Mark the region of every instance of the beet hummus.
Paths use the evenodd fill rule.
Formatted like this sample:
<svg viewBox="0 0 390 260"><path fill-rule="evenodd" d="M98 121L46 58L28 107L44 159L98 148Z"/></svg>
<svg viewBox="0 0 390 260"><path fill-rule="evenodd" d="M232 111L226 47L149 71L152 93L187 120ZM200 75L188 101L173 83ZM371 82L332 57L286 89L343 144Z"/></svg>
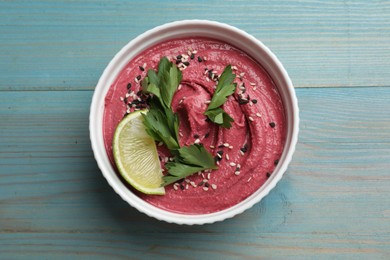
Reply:
<svg viewBox="0 0 390 260"><path fill-rule="evenodd" d="M242 51L224 42L207 38L196 37L175 39L158 44L142 52L127 64L110 87L105 99L103 130L106 150L113 166L115 167L112 151L112 139L117 125L126 114L135 110L143 109L146 105L142 97L140 82L146 75L149 68L156 70L160 59L165 56L179 67L184 76L172 102L172 108L179 115L180 125L179 133L181 146L200 142L216 159L219 169L200 172L188 177L182 181L166 186L166 195L147 195L135 192L140 197L154 206L173 212L187 214L202 214L216 212L238 204L260 188L272 173L283 151L286 135L286 123L283 104L275 84L263 67ZM213 94L219 76L227 65L231 65L236 78L237 87L235 93L224 103L223 108L234 120L230 129L220 127L207 119L204 113ZM164 146L157 146L162 166L169 160L170 154Z"/></svg>

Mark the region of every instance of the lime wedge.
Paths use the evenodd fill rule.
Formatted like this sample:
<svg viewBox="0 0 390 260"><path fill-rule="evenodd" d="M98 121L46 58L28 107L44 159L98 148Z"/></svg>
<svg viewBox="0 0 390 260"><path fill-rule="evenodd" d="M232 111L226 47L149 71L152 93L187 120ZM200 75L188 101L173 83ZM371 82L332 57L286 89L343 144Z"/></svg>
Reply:
<svg viewBox="0 0 390 260"><path fill-rule="evenodd" d="M147 133L143 124L143 120L142 113L147 113L147 110L140 110L129 114L120 122L116 129L113 140L113 154L118 170L125 180L136 189L146 194L152 194L161 195L165 194L165 189L161 186L163 182L162 177L163 176L155 142Z"/></svg>

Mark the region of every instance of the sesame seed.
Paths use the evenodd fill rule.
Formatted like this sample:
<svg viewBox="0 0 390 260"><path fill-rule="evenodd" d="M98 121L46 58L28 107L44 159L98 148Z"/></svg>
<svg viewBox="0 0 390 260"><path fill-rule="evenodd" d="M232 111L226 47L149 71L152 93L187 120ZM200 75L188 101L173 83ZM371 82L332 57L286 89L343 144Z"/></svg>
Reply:
<svg viewBox="0 0 390 260"><path fill-rule="evenodd" d="M210 185L210 184L206 182L204 186L208 188Z"/></svg>
<svg viewBox="0 0 390 260"><path fill-rule="evenodd" d="M222 144L226 147L229 147L229 144L227 143Z"/></svg>
<svg viewBox="0 0 390 260"><path fill-rule="evenodd" d="M178 185L175 184L177 184L176 182L173 186L174 190L178 190Z"/></svg>
<svg viewBox="0 0 390 260"><path fill-rule="evenodd" d="M230 159L228 154L225 155L227 161L228 160Z"/></svg>
<svg viewBox="0 0 390 260"><path fill-rule="evenodd" d="M207 61L207 57L205 55L203 58L204 61Z"/></svg>
<svg viewBox="0 0 390 260"><path fill-rule="evenodd" d="M142 71L146 70L143 68L145 67L140 66L139 65L139 69Z"/></svg>
<svg viewBox="0 0 390 260"><path fill-rule="evenodd" d="M221 160L222 158L222 157L218 152L217 155Z"/></svg>
<svg viewBox="0 0 390 260"><path fill-rule="evenodd" d="M187 190L189 187L189 185L187 183L185 187Z"/></svg>
<svg viewBox="0 0 390 260"><path fill-rule="evenodd" d="M120 97L120 100L123 101L124 101L124 97Z"/></svg>
<svg viewBox="0 0 390 260"><path fill-rule="evenodd" d="M179 136L183 137L183 136L182 132L179 132Z"/></svg>
<svg viewBox="0 0 390 260"><path fill-rule="evenodd" d="M138 75L136 78L138 81L141 80L141 75Z"/></svg>
<svg viewBox="0 0 390 260"><path fill-rule="evenodd" d="M245 72L243 72L238 75L241 77L245 76Z"/></svg>
<svg viewBox="0 0 390 260"><path fill-rule="evenodd" d="M181 59L182 58L182 54L181 56L180 54L176 56L176 59Z"/></svg>
<svg viewBox="0 0 390 260"><path fill-rule="evenodd" d="M257 88L258 87L253 87L254 92Z"/></svg>
<svg viewBox="0 0 390 260"><path fill-rule="evenodd" d="M213 184L211 185L212 189L215 189L213 190L217 189L217 185L216 184Z"/></svg>
<svg viewBox="0 0 390 260"><path fill-rule="evenodd" d="M185 189L185 186L181 184L180 185L180 189L183 190Z"/></svg>
<svg viewBox="0 0 390 260"><path fill-rule="evenodd" d="M248 182L250 182L252 178L251 176L247 181Z"/></svg>
<svg viewBox="0 0 390 260"><path fill-rule="evenodd" d="M277 125L273 122L270 122L269 124L271 128L273 128Z"/></svg>
<svg viewBox="0 0 390 260"><path fill-rule="evenodd" d="M243 155L245 155L244 152L240 150L240 154Z"/></svg>
<svg viewBox="0 0 390 260"><path fill-rule="evenodd" d="M249 115L248 119L253 122L255 120L250 116Z"/></svg>
<svg viewBox="0 0 390 260"><path fill-rule="evenodd" d="M210 179L211 177L211 173L208 173L207 175L207 179Z"/></svg>
<svg viewBox="0 0 390 260"><path fill-rule="evenodd" d="M238 176L239 174L240 176L240 171L235 171L234 174Z"/></svg>
<svg viewBox="0 0 390 260"><path fill-rule="evenodd" d="M189 66L191 64L187 61L186 61L182 63L186 66Z"/></svg>
<svg viewBox="0 0 390 260"><path fill-rule="evenodd" d="M207 100L203 103L208 104L212 103L211 102L211 100Z"/></svg>
<svg viewBox="0 0 390 260"><path fill-rule="evenodd" d="M198 134L194 134L193 137L195 138L199 138L199 135Z"/></svg>
<svg viewBox="0 0 390 260"><path fill-rule="evenodd" d="M197 54L197 50L193 50L192 52L193 54Z"/></svg>
<svg viewBox="0 0 390 260"><path fill-rule="evenodd" d="M194 59L195 58L195 54L193 53L190 54L190 59Z"/></svg>
<svg viewBox="0 0 390 260"><path fill-rule="evenodd" d="M188 50L187 53L190 57L192 54L190 50Z"/></svg>
<svg viewBox="0 0 390 260"><path fill-rule="evenodd" d="M237 165L233 162L229 162L231 163L229 165L233 167Z"/></svg>
<svg viewBox="0 0 390 260"><path fill-rule="evenodd" d="M260 113L256 113L256 115L257 117L261 117L261 114Z"/></svg>
<svg viewBox="0 0 390 260"><path fill-rule="evenodd" d="M199 144L200 143L200 139L198 137L194 142L195 144Z"/></svg>
<svg viewBox="0 0 390 260"><path fill-rule="evenodd" d="M215 146L211 145L209 146L211 149L215 149Z"/></svg>
<svg viewBox="0 0 390 260"><path fill-rule="evenodd" d="M127 85L127 89L130 89L132 85L130 84L132 83L128 83Z"/></svg>
<svg viewBox="0 0 390 260"><path fill-rule="evenodd" d="M204 192L205 191L208 191L210 189L207 187L203 187Z"/></svg>
<svg viewBox="0 0 390 260"><path fill-rule="evenodd" d="M179 84L178 89L179 90L183 87L181 86L183 85Z"/></svg>
<svg viewBox="0 0 390 260"><path fill-rule="evenodd" d="M271 173L269 172L268 173L267 171L266 176L268 179L271 175Z"/></svg>
<svg viewBox="0 0 390 260"><path fill-rule="evenodd" d="M233 146L231 145L230 144L229 149L233 149Z"/></svg>
<svg viewBox="0 0 390 260"><path fill-rule="evenodd" d="M277 158L274 162L275 167L279 162L279 160Z"/></svg>
<svg viewBox="0 0 390 260"><path fill-rule="evenodd" d="M192 187L196 187L198 186L194 183L196 182L191 181L190 184Z"/></svg>
<svg viewBox="0 0 390 260"><path fill-rule="evenodd" d="M231 66L232 71L233 70L237 70L238 68L235 66Z"/></svg>
<svg viewBox="0 0 390 260"><path fill-rule="evenodd" d="M241 165L239 164L237 164L237 168L241 168Z"/></svg>

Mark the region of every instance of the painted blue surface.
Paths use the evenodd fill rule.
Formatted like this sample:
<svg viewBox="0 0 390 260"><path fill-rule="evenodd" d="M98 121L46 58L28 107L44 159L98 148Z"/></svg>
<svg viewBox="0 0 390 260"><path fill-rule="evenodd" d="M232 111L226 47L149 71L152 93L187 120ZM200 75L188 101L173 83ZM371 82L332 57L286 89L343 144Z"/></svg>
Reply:
<svg viewBox="0 0 390 260"><path fill-rule="evenodd" d="M390 259L390 44L390 3L386 1L171 1L0 1L0 259L96 258L167 259L177 258L200 259L284 259L288 258L313 259ZM89 107L95 84L107 63L124 44L147 29L169 21L194 18L216 20L236 26L249 32L269 46L285 65L296 87L301 113L300 139L292 162L284 178L264 200L246 212L232 219L211 225L191 227L163 223L141 214L121 200L104 180L95 162L90 146L88 128Z"/></svg>

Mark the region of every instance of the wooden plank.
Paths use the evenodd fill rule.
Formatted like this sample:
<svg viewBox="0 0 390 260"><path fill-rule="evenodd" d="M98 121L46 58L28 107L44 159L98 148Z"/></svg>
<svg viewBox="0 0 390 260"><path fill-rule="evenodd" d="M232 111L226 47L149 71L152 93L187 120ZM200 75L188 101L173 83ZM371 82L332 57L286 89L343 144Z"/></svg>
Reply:
<svg viewBox="0 0 390 260"><path fill-rule="evenodd" d="M0 86L0 90L93 90L104 68L117 51L129 41L146 30L170 21L186 19L210 19L228 23L252 34L271 48L285 65L296 87L389 86L390 76L390 8L388 1L221 1L145 1L140 4L123 1L45 1L28 1L0 1Z"/></svg>
<svg viewBox="0 0 390 260"><path fill-rule="evenodd" d="M3 91L0 95L0 255L4 258L46 258L54 255L60 257L132 258L136 259L156 257L164 259L185 257L191 259L207 258L224 259L285 258L289 257L318 258L385 259L390 253L390 200L388 193L390 186L390 102L390 88L377 88L297 89L302 118L300 139L295 156L286 175L274 190L261 202L243 214L221 223L196 227L180 226L160 222L141 214L121 200L105 181L96 165L90 147L88 135L88 114L92 91Z"/></svg>

